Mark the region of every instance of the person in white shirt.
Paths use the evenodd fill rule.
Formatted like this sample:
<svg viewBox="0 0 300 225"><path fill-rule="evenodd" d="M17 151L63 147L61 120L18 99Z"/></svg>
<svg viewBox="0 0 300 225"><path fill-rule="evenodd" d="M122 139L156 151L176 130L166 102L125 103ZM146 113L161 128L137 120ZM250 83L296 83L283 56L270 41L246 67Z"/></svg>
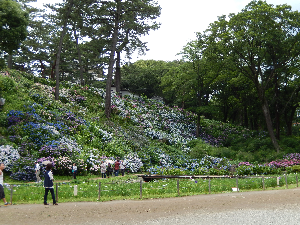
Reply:
<svg viewBox="0 0 300 225"><path fill-rule="evenodd" d="M72 167L73 178L76 179L77 169L77 167L75 163L74 163Z"/></svg>
<svg viewBox="0 0 300 225"><path fill-rule="evenodd" d="M41 182L40 175L40 166L38 162L35 162L35 173L36 175L37 183Z"/></svg>
<svg viewBox="0 0 300 225"><path fill-rule="evenodd" d="M3 171L5 168L5 167L4 163L0 163L0 199L3 199L4 203L4 206L6 206L10 204L6 201L5 196L3 184Z"/></svg>
<svg viewBox="0 0 300 225"><path fill-rule="evenodd" d="M103 160L100 166L101 170L102 178L106 178L106 173L107 165Z"/></svg>
<svg viewBox="0 0 300 225"><path fill-rule="evenodd" d="M124 176L125 170L125 166L123 160L121 160L120 163L120 168L122 176Z"/></svg>

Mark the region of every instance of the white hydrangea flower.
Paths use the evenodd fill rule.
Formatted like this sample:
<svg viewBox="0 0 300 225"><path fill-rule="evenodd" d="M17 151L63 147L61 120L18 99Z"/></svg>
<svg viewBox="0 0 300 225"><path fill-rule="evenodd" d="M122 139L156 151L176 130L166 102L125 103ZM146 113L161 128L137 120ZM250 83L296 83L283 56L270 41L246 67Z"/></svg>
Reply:
<svg viewBox="0 0 300 225"><path fill-rule="evenodd" d="M20 158L20 156L18 150L13 147L9 145L3 145L1 146L0 147L0 162L4 163L6 167L6 170L10 171L11 168L13 164L13 162Z"/></svg>

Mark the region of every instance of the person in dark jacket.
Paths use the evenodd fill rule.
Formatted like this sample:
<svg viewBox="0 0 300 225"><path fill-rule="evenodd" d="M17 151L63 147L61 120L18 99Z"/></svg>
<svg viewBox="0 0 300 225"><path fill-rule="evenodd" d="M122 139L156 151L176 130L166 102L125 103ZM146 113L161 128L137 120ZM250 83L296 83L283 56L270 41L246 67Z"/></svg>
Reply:
<svg viewBox="0 0 300 225"><path fill-rule="evenodd" d="M110 175L112 175L113 169L114 168L112 168L110 163L108 163L107 172L107 176L109 179Z"/></svg>
<svg viewBox="0 0 300 225"><path fill-rule="evenodd" d="M54 180L52 171L51 170L53 166L52 163L48 163L46 167L46 170L44 176L45 177L44 182L45 193L44 198L44 205L50 205L48 204L47 203L47 199L49 190L52 196L53 201L53 205L59 205L56 202L55 197L53 185L53 180Z"/></svg>

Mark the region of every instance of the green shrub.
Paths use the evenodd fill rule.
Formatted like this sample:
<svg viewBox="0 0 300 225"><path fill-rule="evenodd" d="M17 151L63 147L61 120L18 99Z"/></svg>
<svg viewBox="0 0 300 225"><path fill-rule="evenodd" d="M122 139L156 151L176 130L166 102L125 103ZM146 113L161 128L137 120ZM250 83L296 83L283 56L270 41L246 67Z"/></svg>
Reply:
<svg viewBox="0 0 300 225"><path fill-rule="evenodd" d="M295 165L291 167L292 172L299 173L300 171L300 165Z"/></svg>
<svg viewBox="0 0 300 225"><path fill-rule="evenodd" d="M28 79L24 80L23 85L26 89L30 89L34 83L32 80L26 80Z"/></svg>
<svg viewBox="0 0 300 225"><path fill-rule="evenodd" d="M191 158L201 159L206 155L213 155L211 154L215 151L214 150L218 151L217 148L210 145L204 142L204 141L200 139L197 139L190 141L188 145L191 149L190 154Z"/></svg>
<svg viewBox="0 0 300 225"><path fill-rule="evenodd" d="M15 83L12 78L5 76L0 75L0 96L1 98L4 94L6 95L11 93L15 91L15 87L16 87Z"/></svg>
<svg viewBox="0 0 300 225"><path fill-rule="evenodd" d="M252 175L253 173L253 168L254 167L250 166L243 165L236 168L236 174L241 175L239 176L248 175Z"/></svg>
<svg viewBox="0 0 300 225"><path fill-rule="evenodd" d="M248 152L238 151L238 153L236 155L236 160L244 162L251 162L255 161L255 157L254 154Z"/></svg>

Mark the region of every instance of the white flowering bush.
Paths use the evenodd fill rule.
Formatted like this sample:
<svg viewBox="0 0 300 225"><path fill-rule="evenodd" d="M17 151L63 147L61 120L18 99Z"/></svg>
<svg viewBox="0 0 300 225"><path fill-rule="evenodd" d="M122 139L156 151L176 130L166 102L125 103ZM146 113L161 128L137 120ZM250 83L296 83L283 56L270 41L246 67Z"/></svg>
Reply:
<svg viewBox="0 0 300 225"><path fill-rule="evenodd" d="M53 87L46 85L38 83L35 83L36 88L37 87L39 87L43 90L42 91L43 94L46 98L51 99L54 97L54 92Z"/></svg>
<svg viewBox="0 0 300 225"><path fill-rule="evenodd" d="M99 138L101 138L102 142L106 143L112 140L113 134L107 131L100 128L99 126L95 125L94 125L93 129L94 133L93 131L94 135L95 135Z"/></svg>
<svg viewBox="0 0 300 225"><path fill-rule="evenodd" d="M20 158L20 153L19 155L18 149L16 149L13 147L9 145L3 145L1 146L0 147L0 162L4 163L6 167L6 171L11 171L12 166L14 162L15 161Z"/></svg>
<svg viewBox="0 0 300 225"><path fill-rule="evenodd" d="M87 166L89 169L91 173L96 174L100 172L100 170L101 160L99 160L98 151L97 149L91 149L93 150L89 150L86 157Z"/></svg>
<svg viewBox="0 0 300 225"><path fill-rule="evenodd" d="M78 145L76 141L70 138L64 136L59 139L60 140L54 141L53 141L47 145L42 146L39 150L38 152L40 157L44 156L45 157L50 156L52 157L67 156L71 157L72 156L74 157L79 155L81 152L81 146Z"/></svg>
<svg viewBox="0 0 300 225"><path fill-rule="evenodd" d="M93 93L102 97L103 98L105 98L106 92L106 90L102 88L100 88L90 87L90 89Z"/></svg>
<svg viewBox="0 0 300 225"><path fill-rule="evenodd" d="M72 138L64 136L59 139L59 143L64 146L66 146L67 149L71 152L80 154L82 150L82 146L80 146L74 138Z"/></svg>
<svg viewBox="0 0 300 225"><path fill-rule="evenodd" d="M52 133L56 135L60 135L59 131L57 131L57 129L53 126L48 125L44 125L44 129L48 130Z"/></svg>
<svg viewBox="0 0 300 225"><path fill-rule="evenodd" d="M140 171L141 167L143 166L143 162L142 161L136 153L130 153L124 157L123 165L124 164L126 168L127 169L128 169L132 172L136 172Z"/></svg>
<svg viewBox="0 0 300 225"><path fill-rule="evenodd" d="M229 169L231 165L230 160L226 158L220 158L207 155L200 160L199 165L199 166L204 167L208 169L212 168L216 168L220 169L229 170Z"/></svg>
<svg viewBox="0 0 300 225"><path fill-rule="evenodd" d="M167 139L170 144L182 143L185 144L189 141L195 138L196 128L195 121L195 115L191 113L185 112L181 109L177 107L171 108L166 106L160 102L156 100L129 97L125 96L127 97L123 99L116 97L112 98L112 107L117 108L121 117L126 118L138 124L145 129L143 130L147 136L153 139Z"/></svg>
<svg viewBox="0 0 300 225"><path fill-rule="evenodd" d="M162 153L160 155L159 153L160 165L164 167L169 167L173 166L173 162L171 158L168 154Z"/></svg>
<svg viewBox="0 0 300 225"><path fill-rule="evenodd" d="M73 163L75 163L77 167L77 172L79 175L85 172L86 166L83 159L72 159L69 157L59 157L55 159L54 160L55 166L55 170L58 175L70 175L72 169Z"/></svg>

